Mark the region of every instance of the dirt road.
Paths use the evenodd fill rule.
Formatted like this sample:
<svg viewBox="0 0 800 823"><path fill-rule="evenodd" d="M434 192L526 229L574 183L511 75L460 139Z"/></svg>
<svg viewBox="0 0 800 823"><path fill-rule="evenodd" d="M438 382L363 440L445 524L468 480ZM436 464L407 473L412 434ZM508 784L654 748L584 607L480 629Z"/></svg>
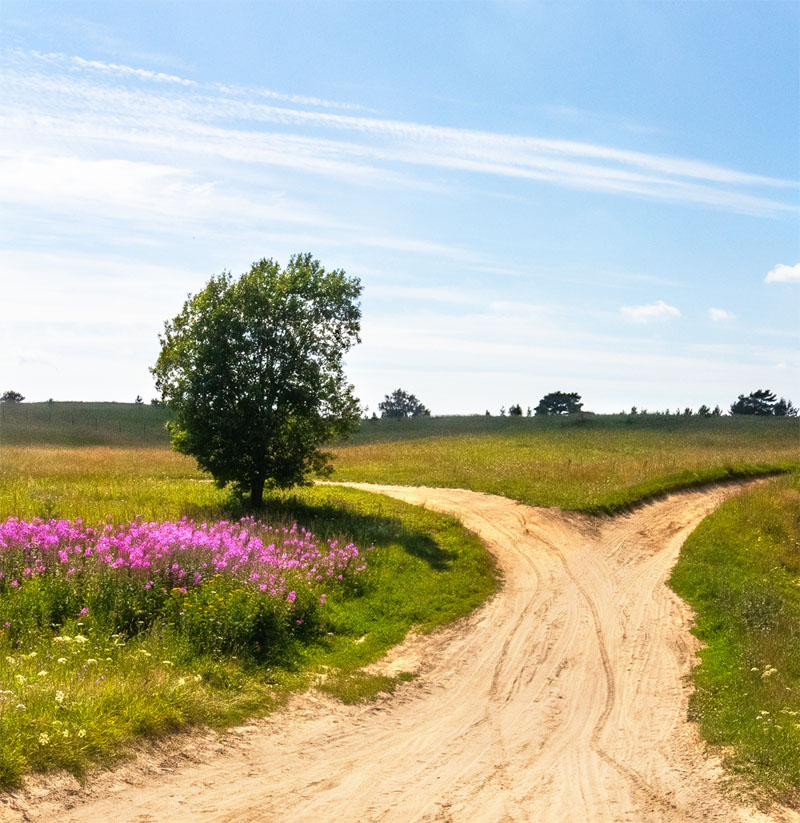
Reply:
<svg viewBox="0 0 800 823"><path fill-rule="evenodd" d="M504 498L463 491L418 488L364 487L458 516L495 553L506 581L502 592L473 616L434 636L412 638L390 656L384 668L419 671L419 680L403 685L394 696L365 707L347 707L311 694L297 697L287 710L256 722L219 741L194 739L187 754L101 776L73 796L56 790L27 806L27 818L5 806L9 819L77 823L133 823L217 821L224 823L414 821L634 823L800 820L778 810L770 817L742 808L720 788L720 768L705 756L694 728L685 721L688 688L685 682L697 646L689 631L689 611L664 584L683 541L699 520L737 489L731 487L678 494L613 519L599 520L520 505Z"/></svg>

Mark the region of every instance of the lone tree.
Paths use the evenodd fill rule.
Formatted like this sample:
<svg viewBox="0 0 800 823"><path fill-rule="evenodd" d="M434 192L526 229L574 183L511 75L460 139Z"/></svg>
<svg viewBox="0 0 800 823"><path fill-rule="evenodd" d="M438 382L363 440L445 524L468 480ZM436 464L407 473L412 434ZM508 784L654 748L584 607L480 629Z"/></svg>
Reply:
<svg viewBox="0 0 800 823"><path fill-rule="evenodd" d="M579 393L566 393L559 391L546 394L539 402L535 409L535 415L552 415L576 413L581 411L583 405Z"/></svg>
<svg viewBox="0 0 800 823"><path fill-rule="evenodd" d="M334 437L347 435L358 425L360 410L351 385L345 379L342 362L344 354L359 340L361 282L339 270L326 271L309 253L292 256L284 270L271 258L254 263L249 272L236 279L228 271L213 277L201 292L187 299L180 314L165 324L160 353L152 372L164 402L170 406L174 418L169 424L174 449L196 458L200 468L210 472L219 487L231 482L240 493L248 493L252 506L262 505L264 488L286 488L306 483L309 472L329 473L331 456L319 448Z"/></svg>
<svg viewBox="0 0 800 823"><path fill-rule="evenodd" d="M401 389L397 389L391 395L386 395L384 400L378 404L378 408L381 412L381 417L386 418L403 418L430 417L430 411L412 394L410 394Z"/></svg>
<svg viewBox="0 0 800 823"><path fill-rule="evenodd" d="M26 398L20 393L12 390L8 390L0 396L0 403L20 403Z"/></svg>
<svg viewBox="0 0 800 823"><path fill-rule="evenodd" d="M769 416L774 414L774 408L776 401L776 395L769 390L765 389L761 389L750 393L749 395L739 395L738 399L730 407L731 414Z"/></svg>
<svg viewBox="0 0 800 823"><path fill-rule="evenodd" d="M516 405L512 404L509 408L508 412L509 416L522 416L522 409L521 405L517 404Z"/></svg>

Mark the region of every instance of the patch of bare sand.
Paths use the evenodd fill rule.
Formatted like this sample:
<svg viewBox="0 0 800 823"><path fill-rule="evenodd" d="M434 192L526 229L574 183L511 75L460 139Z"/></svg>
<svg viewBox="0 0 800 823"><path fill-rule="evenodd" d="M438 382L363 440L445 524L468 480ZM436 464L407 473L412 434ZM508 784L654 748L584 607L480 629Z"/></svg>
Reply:
<svg viewBox="0 0 800 823"><path fill-rule="evenodd" d="M69 779L32 781L26 792L4 797L0 820L70 823L138 823L206 821L241 823L279 821L420 821L500 821L644 823L800 820L794 813L777 808L765 816L722 787L720 765L708 757L693 726L686 721L689 673L696 649L688 609L664 584L683 541L698 522L738 488L730 486L673 495L616 518L601 520L521 505L504 498L460 490L362 486L456 516L486 541L506 579L503 590L475 614L431 636L414 636L392 651L383 665L387 671L416 670L418 679L399 688L394 696L366 706L347 707L312 692L292 699L286 709L223 736L197 735L145 749L135 764L95 776L84 789Z"/></svg>

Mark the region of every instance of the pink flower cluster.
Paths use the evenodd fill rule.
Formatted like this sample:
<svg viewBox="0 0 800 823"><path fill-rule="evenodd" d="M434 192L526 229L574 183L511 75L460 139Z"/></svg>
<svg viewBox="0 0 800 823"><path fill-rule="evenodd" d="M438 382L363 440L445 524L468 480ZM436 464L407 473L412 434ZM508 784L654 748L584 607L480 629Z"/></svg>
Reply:
<svg viewBox="0 0 800 823"><path fill-rule="evenodd" d="M0 581L16 588L24 580L44 574L74 576L90 571L105 570L142 580L146 588L166 585L183 589L197 586L219 573L274 595L286 592L287 575L295 582L303 581L313 587L327 580L343 580L345 575L361 572L366 568L361 552L354 544L340 545L337 541L319 542L313 534L295 524L291 528L270 526L252 518L199 525L185 518L178 522L131 522L123 526L108 525L97 529L85 526L81 520L23 520L12 518L0 524Z"/></svg>

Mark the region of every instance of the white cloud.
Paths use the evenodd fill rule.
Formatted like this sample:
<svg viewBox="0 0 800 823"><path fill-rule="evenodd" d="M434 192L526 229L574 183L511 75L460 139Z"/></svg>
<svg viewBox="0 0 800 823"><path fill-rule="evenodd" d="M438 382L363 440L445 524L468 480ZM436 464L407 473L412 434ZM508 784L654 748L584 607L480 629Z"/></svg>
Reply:
<svg viewBox="0 0 800 823"><path fill-rule="evenodd" d="M773 269L769 271L765 279L767 283L775 282L794 283L800 283L800 263L791 266L783 264L777 264Z"/></svg>
<svg viewBox="0 0 800 823"><path fill-rule="evenodd" d="M752 192L748 187L788 188L795 183L688 159L643 153L594 144L447 127L308 109L346 105L314 98L212 84L193 86L194 80L127 66L58 56L68 68L45 75L32 70L24 53L16 53L16 65L0 73L0 80L7 91L4 115L33 124L32 136L43 134L42 118L52 118L46 128L51 140L65 142L80 123L94 141L109 140L111 145L137 144L138 149L186 150L257 164L264 163L342 176L373 179L392 185L410 177L409 170L428 168L514 178L571 188L701 205L750 214L778 214L796 210L793 204ZM323 131L325 136L289 134L286 129ZM297 108L267 104L263 99L284 101ZM333 139L336 133L348 135L343 139ZM421 181L430 175L412 175Z"/></svg>
<svg viewBox="0 0 800 823"><path fill-rule="evenodd" d="M143 225L155 230L182 225L219 225L225 222L239 226L295 223L306 226L342 226L321 216L308 204L291 202L281 191L253 191L231 190L216 179L202 176L187 168L125 159L87 159L73 155L50 154L41 150L22 155L0 149L0 176L3 180L2 204L9 207L25 206L71 217L86 216Z"/></svg>
<svg viewBox="0 0 800 823"><path fill-rule="evenodd" d="M643 324L681 316L679 309L660 300L655 303L636 306L623 306L619 309L625 315L634 323Z"/></svg>
<svg viewBox="0 0 800 823"><path fill-rule="evenodd" d="M139 79L178 84L185 86L197 86L197 82L176 76L154 71L134 68L129 66L92 60L91 61L78 57L72 57L73 63L80 68L92 69L107 73L115 74L125 77L135 77Z"/></svg>
<svg viewBox="0 0 800 823"><path fill-rule="evenodd" d="M715 308L710 308L708 313L711 320L715 322L722 322L736 319L736 315L723 309Z"/></svg>

